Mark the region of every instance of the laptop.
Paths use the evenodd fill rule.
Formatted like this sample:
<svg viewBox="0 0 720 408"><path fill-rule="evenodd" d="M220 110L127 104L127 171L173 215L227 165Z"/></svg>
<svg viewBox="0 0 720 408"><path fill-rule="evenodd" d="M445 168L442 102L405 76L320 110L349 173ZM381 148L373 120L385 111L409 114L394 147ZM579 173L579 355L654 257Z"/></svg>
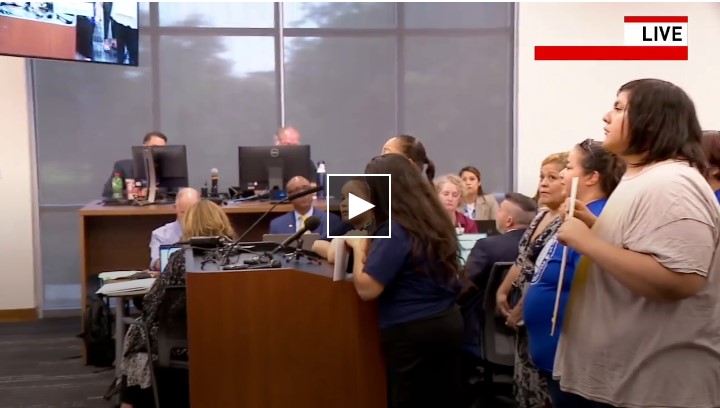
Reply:
<svg viewBox="0 0 720 408"><path fill-rule="evenodd" d="M491 235L495 235L499 234L496 224L496 220L476 220L475 222L479 233L484 234Z"/></svg>
<svg viewBox="0 0 720 408"><path fill-rule="evenodd" d="M314 242L320 239L320 234L316 233L309 233L302 236L303 243L302 248L304 250L311 251L313 246ZM274 242L279 244L283 242L294 234L263 234L263 241L270 242ZM293 247L297 247L297 241L290 245Z"/></svg>
<svg viewBox="0 0 720 408"><path fill-rule="evenodd" d="M182 246L176 245L160 245L160 272L164 271L169 261L171 255L178 250L182 249Z"/></svg>

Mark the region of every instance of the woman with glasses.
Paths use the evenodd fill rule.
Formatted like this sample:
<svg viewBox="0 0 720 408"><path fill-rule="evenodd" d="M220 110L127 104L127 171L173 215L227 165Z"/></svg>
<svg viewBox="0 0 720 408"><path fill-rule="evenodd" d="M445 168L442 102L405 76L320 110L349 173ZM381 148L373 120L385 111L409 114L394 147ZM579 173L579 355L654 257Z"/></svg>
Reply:
<svg viewBox="0 0 720 408"><path fill-rule="evenodd" d="M560 302L554 335L551 335L553 314L560 277L560 270L565 247L559 244L555 235L547 243L541 252L535 264L535 269L524 297L523 316L528 336L529 352L535 366L547 382L550 395L554 406L562 406L564 398L573 397L560 390L558 382L552 378L553 365L561 326L576 266L582 256L568 247L565 271L562 282ZM577 145L569 152L567 165L563 173L565 197L570 197L573 177L578 177L577 200L575 204L575 214L578 218L587 219L599 216L608 198L620 181L625 171L625 163L618 157L603 148L602 143L588 139ZM561 214L565 214L569 198L561 208Z"/></svg>

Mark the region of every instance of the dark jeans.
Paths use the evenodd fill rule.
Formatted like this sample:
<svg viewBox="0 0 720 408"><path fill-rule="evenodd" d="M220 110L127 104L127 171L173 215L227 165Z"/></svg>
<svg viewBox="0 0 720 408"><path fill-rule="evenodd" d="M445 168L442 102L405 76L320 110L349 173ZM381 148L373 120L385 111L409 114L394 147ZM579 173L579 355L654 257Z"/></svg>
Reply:
<svg viewBox="0 0 720 408"><path fill-rule="evenodd" d="M401 324L382 330L382 345L388 368L388 408L413 408L432 407L455 408L460 406L462 388L461 379L461 350L463 334L463 322L458 308L454 307L439 315L426 319Z"/></svg>
<svg viewBox="0 0 720 408"><path fill-rule="evenodd" d="M559 381L552 378L552 373L545 371L540 371L541 376L545 378L547 382L549 391L554 408L614 408L610 405L588 400L578 395L562 391L560 387Z"/></svg>
<svg viewBox="0 0 720 408"><path fill-rule="evenodd" d="M110 30L111 13L113 4L112 2L103 2L103 18L104 40L108 40L112 38L109 36Z"/></svg>
<svg viewBox="0 0 720 408"><path fill-rule="evenodd" d="M137 28L136 30L118 23L113 20L112 31L113 29L113 35L117 41L117 61L119 64L123 64L125 60L125 55L126 49L129 56L129 64L134 65L138 64L139 41Z"/></svg>

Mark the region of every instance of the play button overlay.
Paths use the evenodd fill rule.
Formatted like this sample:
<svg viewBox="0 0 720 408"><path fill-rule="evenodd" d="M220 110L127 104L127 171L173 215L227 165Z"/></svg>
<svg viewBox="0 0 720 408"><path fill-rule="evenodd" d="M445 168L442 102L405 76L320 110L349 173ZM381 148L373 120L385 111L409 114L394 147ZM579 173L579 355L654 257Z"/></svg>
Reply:
<svg viewBox="0 0 720 408"><path fill-rule="evenodd" d="M363 199L358 197L355 194L349 193L347 194L348 200L348 220L352 220L359 215L362 214L375 207L375 205Z"/></svg>
<svg viewBox="0 0 720 408"><path fill-rule="evenodd" d="M329 239L353 237L362 238L389 238L392 231L388 231L387 235L375 236L372 222L374 210L381 210L389 212L391 197L390 174L326 174L325 192L328 199L326 209L327 220L326 225L326 235ZM370 188L374 192L373 196L375 200L381 200L384 202L373 202L370 198ZM338 209L341 217L337 217Z"/></svg>

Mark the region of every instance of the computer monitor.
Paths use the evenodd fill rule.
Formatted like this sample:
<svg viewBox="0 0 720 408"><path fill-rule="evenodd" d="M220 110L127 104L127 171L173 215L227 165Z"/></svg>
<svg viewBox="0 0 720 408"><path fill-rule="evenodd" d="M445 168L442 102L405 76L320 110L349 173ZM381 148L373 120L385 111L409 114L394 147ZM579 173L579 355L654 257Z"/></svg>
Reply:
<svg viewBox="0 0 720 408"><path fill-rule="evenodd" d="M132 154L136 180L147 180L149 188L153 186L152 179L159 188L158 192L160 195L173 196L182 188L188 187L189 183L186 145L166 145L164 146L132 146ZM149 196L149 201L152 201Z"/></svg>
<svg viewBox="0 0 720 408"><path fill-rule="evenodd" d="M239 185L241 189L263 189L284 191L288 181L295 176L302 176L313 182L316 175L312 173L314 166L311 159L311 150L309 145L296 145L294 146L242 146L238 147L239 161Z"/></svg>

